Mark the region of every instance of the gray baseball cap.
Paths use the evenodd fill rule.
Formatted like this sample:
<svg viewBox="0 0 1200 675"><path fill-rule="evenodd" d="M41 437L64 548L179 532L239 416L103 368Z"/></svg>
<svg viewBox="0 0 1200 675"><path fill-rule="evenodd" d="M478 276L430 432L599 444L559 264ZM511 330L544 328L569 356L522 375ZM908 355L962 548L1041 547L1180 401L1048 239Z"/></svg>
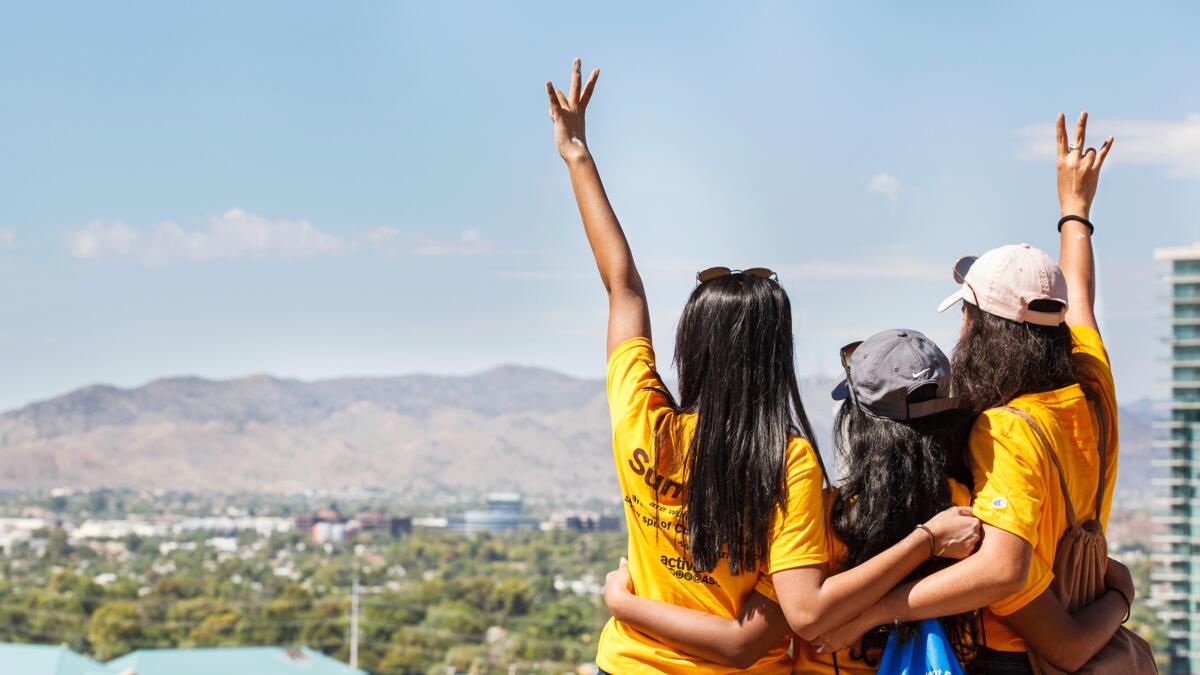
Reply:
<svg viewBox="0 0 1200 675"><path fill-rule="evenodd" d="M950 362L940 348L926 336L918 331L906 329L892 329L875 334L866 340L843 347L841 355L846 378L835 387L832 394L835 401L850 398L858 405L873 415L896 420L909 420L955 408L958 402L950 396ZM909 401L915 391L931 384L936 385L933 399L926 394L918 400Z"/></svg>

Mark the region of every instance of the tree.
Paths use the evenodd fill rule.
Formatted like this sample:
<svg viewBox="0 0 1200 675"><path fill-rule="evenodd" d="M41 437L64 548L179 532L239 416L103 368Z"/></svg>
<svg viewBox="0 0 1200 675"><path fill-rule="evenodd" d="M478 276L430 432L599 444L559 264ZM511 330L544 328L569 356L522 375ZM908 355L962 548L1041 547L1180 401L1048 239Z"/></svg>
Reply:
<svg viewBox="0 0 1200 675"><path fill-rule="evenodd" d="M46 557L53 561L59 561L68 558L72 550L68 540L68 534L60 527L55 527L50 530L47 537L46 548Z"/></svg>
<svg viewBox="0 0 1200 675"><path fill-rule="evenodd" d="M446 602L429 609L422 626L433 630L456 635L462 641L480 642L487 627L485 622L479 615L478 611L463 602Z"/></svg>
<svg viewBox="0 0 1200 675"><path fill-rule="evenodd" d="M108 660L129 652L138 647L144 638L141 617L135 604L126 600L102 604L92 616L88 628L88 638L92 644L96 655L101 660Z"/></svg>

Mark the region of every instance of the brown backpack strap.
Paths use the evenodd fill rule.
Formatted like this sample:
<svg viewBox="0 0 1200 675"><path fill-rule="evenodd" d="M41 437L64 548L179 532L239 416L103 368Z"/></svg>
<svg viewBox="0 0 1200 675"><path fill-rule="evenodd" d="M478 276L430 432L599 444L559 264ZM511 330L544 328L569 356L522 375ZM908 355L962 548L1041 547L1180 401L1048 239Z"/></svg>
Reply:
<svg viewBox="0 0 1200 675"><path fill-rule="evenodd" d="M1077 525L1077 521L1075 512L1061 464L1052 444L1036 420L1026 412L1015 407L1008 406L1001 409L1015 414L1026 421L1040 441L1055 465L1066 505L1066 511L1069 525L1072 529Z"/></svg>
<svg viewBox="0 0 1200 675"><path fill-rule="evenodd" d="M1097 488L1095 512L1095 517L1097 521L1101 520L1103 502L1105 494L1106 482L1108 439L1107 419L1100 401L1095 397L1090 389L1085 388L1085 395L1095 412L1098 428L1099 479Z"/></svg>

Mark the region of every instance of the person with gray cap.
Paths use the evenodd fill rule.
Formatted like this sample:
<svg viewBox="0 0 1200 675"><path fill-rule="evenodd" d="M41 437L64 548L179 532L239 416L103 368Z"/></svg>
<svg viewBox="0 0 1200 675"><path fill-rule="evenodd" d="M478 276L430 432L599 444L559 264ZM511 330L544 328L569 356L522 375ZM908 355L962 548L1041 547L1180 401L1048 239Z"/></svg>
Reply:
<svg viewBox="0 0 1200 675"><path fill-rule="evenodd" d="M952 273L960 288L938 308L943 311L961 302L963 314L962 331L952 365L953 392L963 410L976 417L968 437L967 454L973 480L973 510L985 525L980 552L921 580L900 585L857 619L820 638L829 649L855 642L863 631L880 624L949 615L983 607L982 647L974 672L1031 673L1051 670L1077 671L1126 632L1119 630L1133 599L1133 582L1126 567L1104 556L1101 540L1094 569L1090 556L1058 558L1059 546L1074 537L1102 537L1111 506L1118 456L1116 400L1110 361L1099 332L1094 311L1095 276L1089 217L1101 167L1113 141L1110 136L1099 150L1083 150L1087 114L1080 115L1073 147L1068 146L1064 116L1058 115L1058 185L1061 210L1059 262L1028 244L1005 246L957 262ZM1056 581L1085 578L1093 590L1081 595ZM1068 599L1077 610L1069 615L1061 606ZM1152 660L1146 667L1124 672L1155 672ZM1078 529L1075 514L1092 521Z"/></svg>

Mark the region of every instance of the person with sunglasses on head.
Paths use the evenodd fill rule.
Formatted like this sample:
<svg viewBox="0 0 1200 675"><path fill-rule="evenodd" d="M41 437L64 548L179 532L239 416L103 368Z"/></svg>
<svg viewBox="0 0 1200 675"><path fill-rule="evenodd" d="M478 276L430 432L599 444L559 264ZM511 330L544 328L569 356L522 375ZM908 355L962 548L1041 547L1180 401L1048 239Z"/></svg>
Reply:
<svg viewBox="0 0 1200 675"><path fill-rule="evenodd" d="M952 366L954 391L964 410L977 416L969 436L968 457L974 481L973 510L984 521L984 536L979 553L919 581L903 584L857 619L817 639L828 650L850 644L872 626L959 613L983 607L982 650L974 672L1034 673L1030 659L1068 672L1080 669L1109 643L1129 611L1134 589L1128 570L1110 558L1095 579L1082 580L1101 590L1090 599L1069 598L1073 613L1061 611L1069 591L1054 580L1076 577L1087 560L1056 557L1061 543L1076 530L1076 514L1095 517L1089 525L1101 538L1107 522L1118 463L1117 405L1110 362L1094 314L1095 277L1090 212L1101 168L1114 140L1110 136L1098 151L1084 148L1087 114L1080 115L1073 146L1068 146L1064 116L1057 119L1060 255L1058 263L1029 244L999 247L976 258L960 259L953 272L961 288L941 305L940 311L962 302L963 325Z"/></svg>
<svg viewBox="0 0 1200 675"><path fill-rule="evenodd" d="M599 640L597 663L604 672L790 672L788 628L815 635L860 613L929 557L933 549L961 558L976 544L979 523L963 509L946 509L849 575L826 578L827 547L822 490L825 475L801 401L795 375L790 302L774 275L761 267L740 272L720 267L700 273L677 326L675 352L680 400L673 399L658 374L645 293L626 238L607 198L585 137L585 114L600 71L596 70L583 85L577 58L568 94L546 84L558 151L567 165L585 231L609 299L607 384L616 468L625 503L630 579L640 595L719 616L772 624L774 630L757 635L766 647L754 661L724 665L724 647L698 653L686 651L670 634L645 631L618 619L607 623Z"/></svg>

